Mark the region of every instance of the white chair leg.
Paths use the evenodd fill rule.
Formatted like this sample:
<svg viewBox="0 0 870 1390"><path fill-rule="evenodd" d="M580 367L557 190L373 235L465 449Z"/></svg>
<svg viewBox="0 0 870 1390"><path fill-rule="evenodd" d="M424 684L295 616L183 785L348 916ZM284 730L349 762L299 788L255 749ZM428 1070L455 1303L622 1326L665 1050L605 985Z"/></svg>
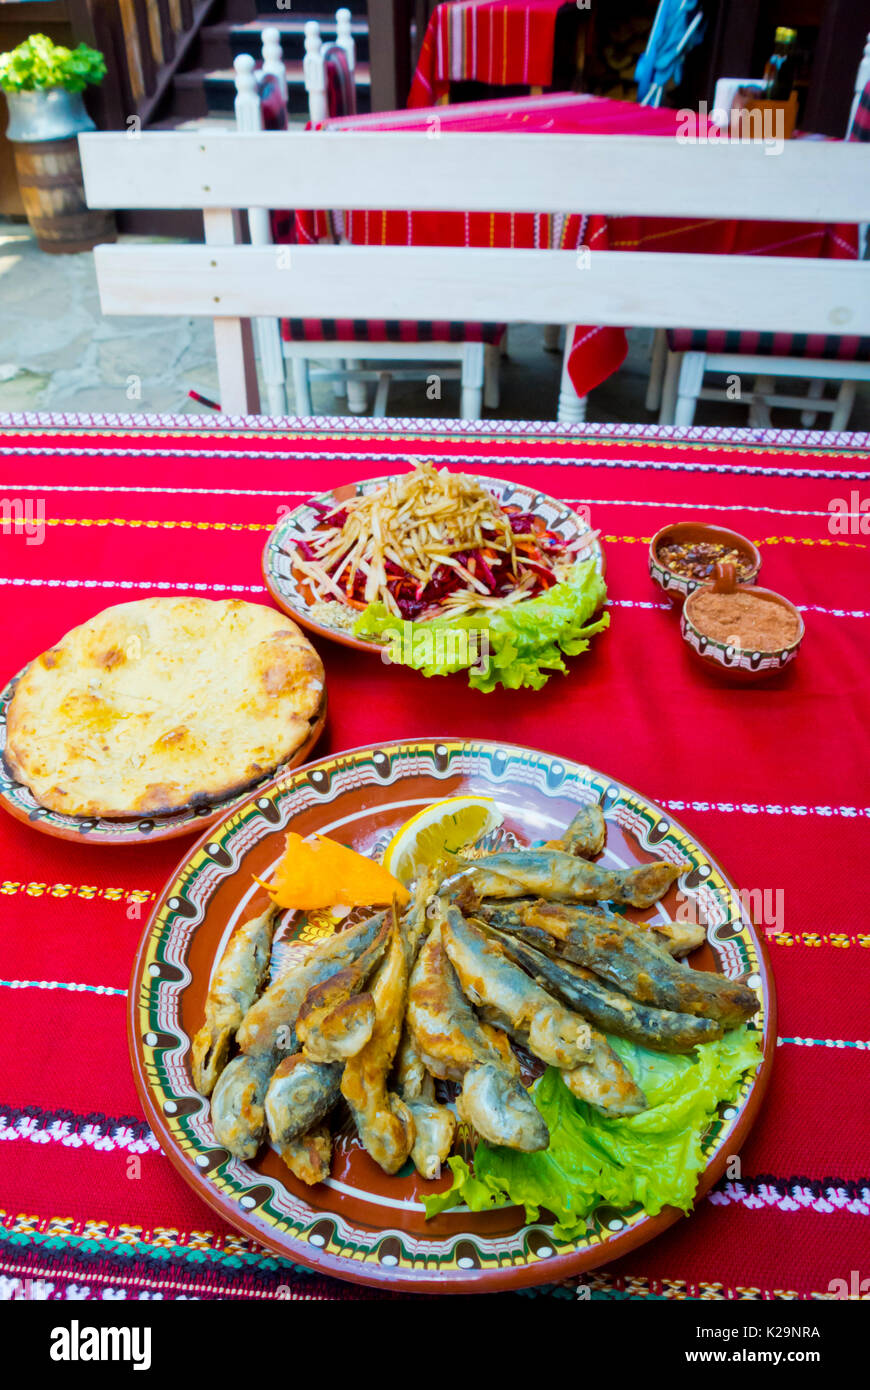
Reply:
<svg viewBox="0 0 870 1390"><path fill-rule="evenodd" d="M753 398L749 410L749 425L755 428L772 428L772 421L770 407L765 397L769 396L774 394L776 385L775 378L771 376L759 376L755 378L753 389Z"/></svg>
<svg viewBox="0 0 870 1390"><path fill-rule="evenodd" d="M666 329L656 329L654 335L652 345L650 369L645 405L646 409L651 412L660 409L667 353L667 340Z"/></svg>
<svg viewBox="0 0 870 1390"><path fill-rule="evenodd" d="M392 376L391 372L386 370L379 372L372 412L373 417L382 418L386 415L389 389Z"/></svg>
<svg viewBox="0 0 870 1390"><path fill-rule="evenodd" d="M295 401L295 415L302 417L313 415L310 391L308 358L294 356L292 360Z"/></svg>
<svg viewBox="0 0 870 1390"><path fill-rule="evenodd" d="M674 423L678 426L689 426L693 424L698 395L702 387L706 355L702 352L688 351L684 353L678 381L676 405L674 415Z"/></svg>
<svg viewBox="0 0 870 1390"><path fill-rule="evenodd" d="M809 384L807 395L807 400L818 400L822 398L824 391L825 382L821 379L814 379ZM808 410L801 412L800 419L801 425L806 428L813 428L817 418L817 412Z"/></svg>
<svg viewBox="0 0 870 1390"><path fill-rule="evenodd" d="M348 378L346 385L346 393L349 413L357 415L366 413L368 406L368 391L366 382ZM361 361L356 359L347 359L344 364L348 372L361 370Z"/></svg>
<svg viewBox="0 0 870 1390"><path fill-rule="evenodd" d="M661 394L661 403L658 421L659 425L673 425L676 407L677 391L683 356L683 352L668 352Z"/></svg>
<svg viewBox="0 0 870 1390"><path fill-rule="evenodd" d="M276 319L256 319L256 330L261 368L266 389L266 395L270 416L280 416L287 413L284 358L281 341L279 324Z"/></svg>
<svg viewBox="0 0 870 1390"><path fill-rule="evenodd" d="M499 376L500 364L500 349L498 345L486 344L484 350L484 392L483 399L485 408L494 410L498 409L500 402L500 380Z"/></svg>
<svg viewBox="0 0 870 1390"><path fill-rule="evenodd" d="M548 324L543 326L542 336L544 349L550 352L559 352L561 345L560 335L561 333L561 325L555 324Z"/></svg>
<svg viewBox="0 0 870 1390"><path fill-rule="evenodd" d="M557 414L557 422L569 424L584 423L586 416L587 398L578 395L571 380L568 368L575 330L575 324L565 325L565 335Z"/></svg>
<svg viewBox="0 0 870 1390"><path fill-rule="evenodd" d="M856 394L856 380L844 380L841 385L837 398L836 408L832 414L831 427L832 431L840 431L846 429Z"/></svg>
<svg viewBox="0 0 870 1390"><path fill-rule="evenodd" d="M463 345L461 377L461 418L471 420L480 419L482 414L484 375L484 344L479 342L470 342Z"/></svg>

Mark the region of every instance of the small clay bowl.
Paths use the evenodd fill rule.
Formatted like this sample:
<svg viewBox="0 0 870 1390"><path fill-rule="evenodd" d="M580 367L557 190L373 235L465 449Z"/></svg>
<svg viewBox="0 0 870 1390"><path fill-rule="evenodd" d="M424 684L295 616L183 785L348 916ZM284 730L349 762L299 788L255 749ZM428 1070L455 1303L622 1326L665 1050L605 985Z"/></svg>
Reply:
<svg viewBox="0 0 870 1390"><path fill-rule="evenodd" d="M740 581L741 585L752 584L757 578L761 565L761 553L750 540L739 533L702 522L687 521L664 526L652 539L649 549L649 572L654 581L658 584L675 608L681 607L686 597L710 581L706 579L691 579L678 576L659 559L659 548L665 544L685 544L703 542L723 544L735 550L751 564L751 571Z"/></svg>
<svg viewBox="0 0 870 1390"><path fill-rule="evenodd" d="M682 609L680 624L682 637L696 657L714 674L732 682L741 683L768 679L777 674L793 661L798 654L805 632L804 622L798 609L784 596L757 585L737 584L733 564L717 565L715 580L700 587L687 596ZM798 626L796 638L786 647L776 650L752 650L726 644L706 635L698 625L694 614L700 594L705 591L728 593L738 590L779 606L795 617Z"/></svg>

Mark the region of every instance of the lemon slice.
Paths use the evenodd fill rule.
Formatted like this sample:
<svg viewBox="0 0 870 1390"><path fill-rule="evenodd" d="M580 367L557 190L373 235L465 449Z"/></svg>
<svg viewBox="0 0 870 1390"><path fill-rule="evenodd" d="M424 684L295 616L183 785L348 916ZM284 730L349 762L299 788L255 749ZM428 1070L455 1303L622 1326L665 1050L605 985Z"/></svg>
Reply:
<svg viewBox="0 0 870 1390"><path fill-rule="evenodd" d="M424 868L437 862L445 853L456 853L503 823L503 816L492 798L483 796L458 796L433 803L407 821L392 838L384 854L383 866L402 883L407 885L413 882Z"/></svg>

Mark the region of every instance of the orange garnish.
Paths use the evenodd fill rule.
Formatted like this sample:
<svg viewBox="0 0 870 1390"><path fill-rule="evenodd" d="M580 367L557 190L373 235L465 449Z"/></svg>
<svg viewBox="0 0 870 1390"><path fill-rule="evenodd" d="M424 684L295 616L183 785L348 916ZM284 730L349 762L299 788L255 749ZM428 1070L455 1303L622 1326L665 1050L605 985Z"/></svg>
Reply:
<svg viewBox="0 0 870 1390"><path fill-rule="evenodd" d="M286 849L276 869L272 883L260 881L279 907L307 910L336 907L387 906L395 899L401 907L411 899L408 890L380 864L328 837L316 836L312 839L305 839L291 831L286 838Z"/></svg>

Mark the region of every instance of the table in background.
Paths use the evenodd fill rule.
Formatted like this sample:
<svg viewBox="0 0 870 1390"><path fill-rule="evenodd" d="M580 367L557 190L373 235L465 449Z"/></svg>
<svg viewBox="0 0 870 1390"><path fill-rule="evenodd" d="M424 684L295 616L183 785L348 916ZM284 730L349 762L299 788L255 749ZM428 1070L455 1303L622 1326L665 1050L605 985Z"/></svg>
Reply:
<svg viewBox="0 0 870 1390"><path fill-rule="evenodd" d="M345 210L335 213L296 212L296 240L308 243L340 235L357 244L547 248L594 251L615 250L836 258L856 258L859 237L855 226L742 221L698 218L664 218L569 214L493 213ZM442 131L660 136L677 138L684 126L679 112L586 95L557 94L538 97L514 98L333 119L318 127L330 130L425 130L437 139ZM587 394L621 366L628 348L624 329L580 324L568 333L559 406L559 419L581 420Z"/></svg>
<svg viewBox="0 0 870 1390"><path fill-rule="evenodd" d="M566 0L455 0L435 6L427 26L407 103L411 109L448 100L450 83L472 81L493 86L550 87L553 75L556 16Z"/></svg>
<svg viewBox="0 0 870 1390"><path fill-rule="evenodd" d="M870 547L864 536L830 534L830 499L868 493L870 436L609 426L578 430L522 424L474 428L463 422L322 421L319 425L181 417L6 417L0 417L4 496L45 500L44 544L11 533L3 537L4 661L8 675L104 606L157 594L269 601L260 576L260 550L281 509L321 490L428 458L527 484L589 509L606 551L612 627L543 690L480 694L458 677L436 681L328 643L319 643L327 669L330 715L320 753L397 738L439 735L514 741L587 763L629 783L676 815L723 863L741 889L762 893L783 913L767 930L779 1000L780 1045L767 1099L741 1155L741 1177L721 1180L692 1217L611 1267L583 1277L596 1297L816 1297L865 1261L868 1208L866 1077L870 941L855 897L866 877L868 846ZM0 1285L10 1297L16 1280L42 1279L51 1298L279 1298L373 1298L381 1295L288 1265L235 1233L196 1198L160 1151L142 1116L127 1057L126 983L151 904L188 842L111 849L54 840L0 812L0 1208ZM804 607L807 633L802 654L777 684L737 689L720 684L699 667L679 637L678 619L647 576L647 540L663 523L698 515L744 531L763 546L762 581ZM574 1282L539 1290L539 1296L574 1297ZM139 1179L128 1176L131 1155L142 1158Z"/></svg>

